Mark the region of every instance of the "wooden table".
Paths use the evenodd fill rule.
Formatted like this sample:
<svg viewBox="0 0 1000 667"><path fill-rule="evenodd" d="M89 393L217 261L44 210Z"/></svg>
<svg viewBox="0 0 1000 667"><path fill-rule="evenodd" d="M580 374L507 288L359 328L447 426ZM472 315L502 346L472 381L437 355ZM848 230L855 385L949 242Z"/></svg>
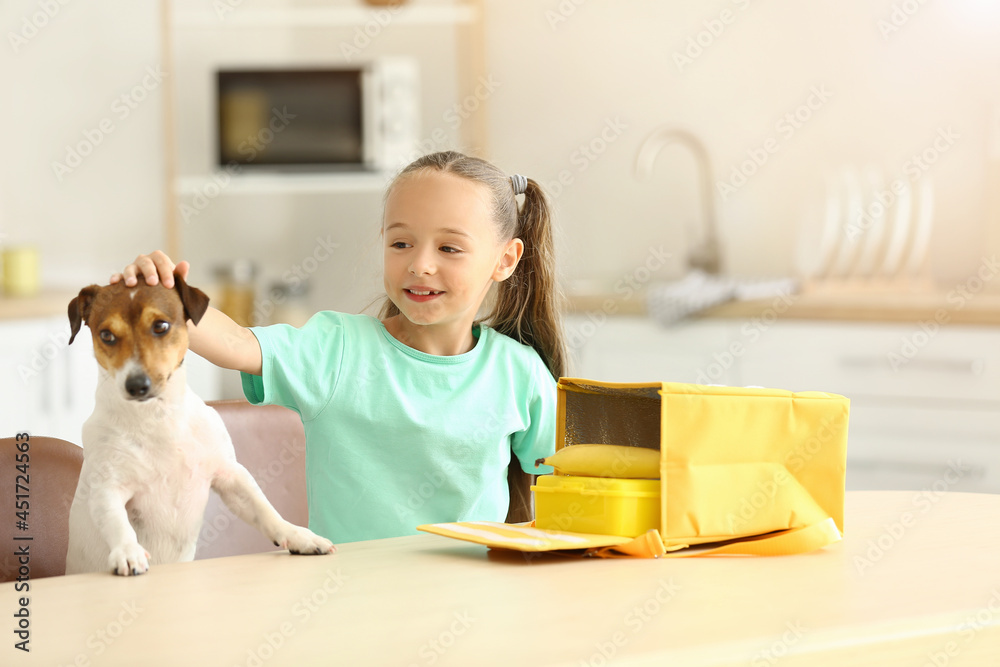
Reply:
<svg viewBox="0 0 1000 667"><path fill-rule="evenodd" d="M13 582L0 586L4 627L0 664L65 665L269 666L274 665L570 665L739 665L743 666L890 665L1000 665L1000 495L929 492L849 492L845 541L819 552L800 556L629 560L577 559L551 555L529 557L429 535L347 544L333 557L299 557L270 553L160 566L135 579L93 573L30 582L31 655L15 651L13 629L18 604Z"/></svg>

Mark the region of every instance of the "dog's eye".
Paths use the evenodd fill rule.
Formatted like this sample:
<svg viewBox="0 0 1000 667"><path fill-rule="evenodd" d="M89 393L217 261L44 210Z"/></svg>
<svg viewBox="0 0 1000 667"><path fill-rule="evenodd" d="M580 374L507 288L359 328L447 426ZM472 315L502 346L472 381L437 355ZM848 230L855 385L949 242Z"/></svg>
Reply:
<svg viewBox="0 0 1000 667"><path fill-rule="evenodd" d="M169 323L161 320L153 323L152 327L152 331L154 335L163 335L169 331L170 327Z"/></svg>
<svg viewBox="0 0 1000 667"><path fill-rule="evenodd" d="M101 341L109 345L112 345L116 343L117 340L116 336L109 330L105 329L101 330L99 334Z"/></svg>

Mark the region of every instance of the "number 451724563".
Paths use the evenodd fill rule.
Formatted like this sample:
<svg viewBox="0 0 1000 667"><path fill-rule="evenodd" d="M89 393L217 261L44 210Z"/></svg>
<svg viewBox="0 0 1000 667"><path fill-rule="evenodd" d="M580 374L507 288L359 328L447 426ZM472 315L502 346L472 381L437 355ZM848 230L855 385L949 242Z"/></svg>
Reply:
<svg viewBox="0 0 1000 667"><path fill-rule="evenodd" d="M17 473L15 483L16 516L18 520L18 527L23 530L27 530L27 524L30 494L29 489L30 437L26 434L22 433L16 435L16 445L17 453L15 457Z"/></svg>

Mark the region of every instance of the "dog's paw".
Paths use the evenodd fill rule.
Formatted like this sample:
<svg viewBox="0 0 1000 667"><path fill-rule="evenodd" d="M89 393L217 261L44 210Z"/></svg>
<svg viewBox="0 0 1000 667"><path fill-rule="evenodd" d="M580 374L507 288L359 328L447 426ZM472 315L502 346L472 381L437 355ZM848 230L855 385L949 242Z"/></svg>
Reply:
<svg viewBox="0 0 1000 667"><path fill-rule="evenodd" d="M306 555L322 555L336 552L336 548L331 541L317 535L308 529L290 524L288 524L273 541L280 548L287 549L291 554Z"/></svg>
<svg viewBox="0 0 1000 667"><path fill-rule="evenodd" d="M148 558L149 554L144 548L137 543L119 546L112 550L109 557L109 567L114 574L122 576L138 575L146 573L149 568Z"/></svg>

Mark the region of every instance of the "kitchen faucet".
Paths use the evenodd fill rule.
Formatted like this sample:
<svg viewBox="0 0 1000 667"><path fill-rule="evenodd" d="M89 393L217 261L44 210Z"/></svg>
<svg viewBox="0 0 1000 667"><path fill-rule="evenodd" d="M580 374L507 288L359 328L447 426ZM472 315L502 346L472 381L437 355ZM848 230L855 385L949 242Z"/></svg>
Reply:
<svg viewBox="0 0 1000 667"><path fill-rule="evenodd" d="M641 144L636 161L636 177L640 180L647 178L652 171L654 161L662 148L674 143L681 143L689 149L697 162L702 202L703 232L704 236L700 243L691 248L687 255L687 265L689 269L697 269L711 275L718 275L721 271L721 256L716 227L716 215L712 179L712 170L709 156L705 145L694 135L688 131L668 126L660 126Z"/></svg>

